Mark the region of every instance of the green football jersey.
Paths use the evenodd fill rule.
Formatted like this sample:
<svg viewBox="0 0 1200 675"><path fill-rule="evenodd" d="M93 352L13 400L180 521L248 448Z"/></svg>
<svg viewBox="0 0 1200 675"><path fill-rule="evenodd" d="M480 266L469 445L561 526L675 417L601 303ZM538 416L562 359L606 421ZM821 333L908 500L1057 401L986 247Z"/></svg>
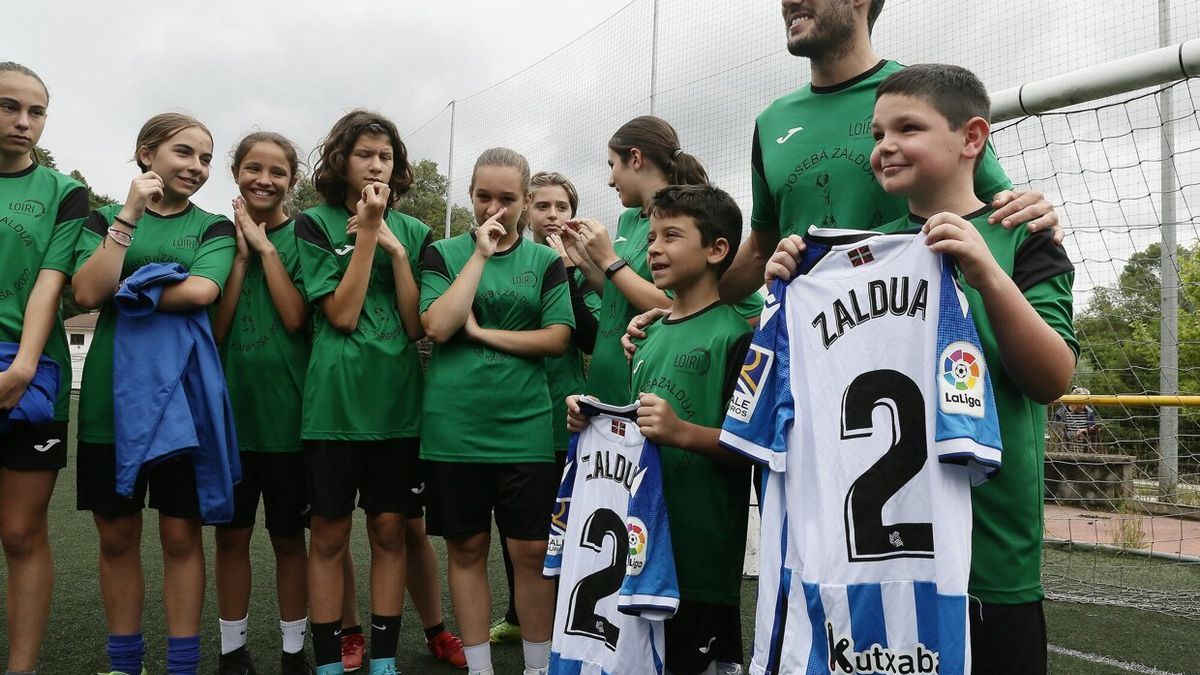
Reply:
<svg viewBox="0 0 1200 675"><path fill-rule="evenodd" d="M554 448L556 452L566 452L570 437L566 427L566 411L565 400L567 396L584 392L583 352L573 342L565 355L547 358L545 364L549 387L552 408ZM581 271L574 267L569 271L574 277L574 282L583 292L584 303L593 316L597 316L600 305L600 299L596 292L589 288Z"/></svg>
<svg viewBox="0 0 1200 675"><path fill-rule="evenodd" d="M336 290L350 262L357 237L345 234L350 213L344 206L325 206L311 208L296 217L295 231L306 298L314 304L312 350L305 381L301 437L307 440L363 441L418 437L421 429L422 376L418 352L401 323L391 258L377 246L368 285L355 332L345 335L330 324L317 301ZM403 245L416 281L420 257L432 239L429 227L412 217L388 208L383 221Z"/></svg>
<svg viewBox="0 0 1200 675"><path fill-rule="evenodd" d="M509 463L554 461L553 419L545 358L523 358L468 340L462 329L447 342L433 346L424 401L426 420L421 452L422 459L451 462ZM486 263L474 296L473 312L480 327L512 331L528 331L559 324L575 327L565 269L556 251L520 237L512 248L494 254ZM470 232L434 243L427 251L422 264L420 309L423 314L450 286L476 249L474 235Z"/></svg>
<svg viewBox="0 0 1200 675"><path fill-rule="evenodd" d="M301 412L305 378L311 347L311 332L308 326L289 334L284 326L270 294L261 257L254 255L249 260L229 335L221 347L221 355L236 426L239 449L243 451L283 452L300 450ZM267 237L275 248L279 259L303 297L304 287L300 275L298 249L293 220L267 231Z"/></svg>
<svg viewBox="0 0 1200 675"><path fill-rule="evenodd" d="M586 393L606 403L622 405L631 401L629 386L629 365L620 342L630 320L639 313L611 279L606 279L601 296L601 306L598 318L598 330L586 384ZM616 254L627 262L629 268L648 281L652 280L647 258L650 218L642 215L640 208L629 208L620 215L613 244Z"/></svg>
<svg viewBox="0 0 1200 675"><path fill-rule="evenodd" d="M0 342L19 343L22 336L26 307L38 274L43 270L54 270L69 276L82 220L87 216L88 206L86 189L78 182L49 168L32 164L26 170L13 173L0 173ZM72 366L60 310L42 352L59 366L60 378L54 416L56 421L67 421L72 377Z"/></svg>
<svg viewBox="0 0 1200 675"><path fill-rule="evenodd" d="M681 599L693 601L739 605L746 537L750 482L749 466L717 463L701 455L664 445L661 449L663 493L666 502ZM632 371L633 392L656 394L667 401L681 420L706 427L721 428L735 378L740 371L753 329L731 306L716 302L711 307L679 320L667 318L646 328L647 337L639 343Z"/></svg>
<svg viewBox="0 0 1200 675"><path fill-rule="evenodd" d="M1004 369L999 347L980 294L966 284L960 273L959 279L972 311L990 373L1001 434L1002 464L998 475L972 490L973 509L972 562L969 593L985 603L1018 604L1042 600L1041 569L1043 522L1044 437L1046 408L1023 394ZM1030 234L1025 226L1007 230L987 223L991 207L963 216L974 224L1003 270L1008 273L1042 319L1058 333L1078 356L1079 348L1072 322L1074 269L1062 246L1053 243L1051 231ZM925 221L909 216L884 225L881 231L892 232L921 227Z"/></svg>
<svg viewBox="0 0 1200 675"><path fill-rule="evenodd" d="M809 84L773 102L756 120L752 150L752 229L778 232L781 237L805 233L810 226L830 228L873 229L908 214L907 204L904 198L890 196L878 185L869 163L875 140L871 129L876 89L887 76L904 68L900 63L884 60L868 71L839 85L819 87ZM1012 188L990 145L976 173L975 190L982 201L990 202L998 192Z"/></svg>
<svg viewBox="0 0 1200 675"><path fill-rule="evenodd" d="M235 227L225 217L209 213L190 203L185 210L170 216L161 216L149 210L137 224L132 243L126 251L120 275L123 280L148 263L177 263L188 269L190 275L210 279L223 289L236 253ZM80 393L78 439L85 442L111 444L115 442L113 418L113 351L117 311L111 299L102 306L92 343L85 361ZM75 272L82 267L106 238L108 229L123 206L114 203L92 212L85 221L76 248Z"/></svg>

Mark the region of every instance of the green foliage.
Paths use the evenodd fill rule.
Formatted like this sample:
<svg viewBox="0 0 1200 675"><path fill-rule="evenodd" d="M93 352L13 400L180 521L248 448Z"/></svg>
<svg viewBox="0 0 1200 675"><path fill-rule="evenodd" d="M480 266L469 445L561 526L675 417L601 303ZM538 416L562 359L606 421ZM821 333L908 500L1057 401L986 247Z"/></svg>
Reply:
<svg viewBox="0 0 1200 675"><path fill-rule="evenodd" d="M47 168L58 170L57 163L51 151L40 146L35 146L35 150L34 150L38 164Z"/></svg>
<svg viewBox="0 0 1200 675"><path fill-rule="evenodd" d="M117 203L117 201L106 194L96 193L92 188L82 173L77 170L72 170L69 175L74 179L83 184L88 191L89 209L94 210L109 205Z"/></svg>
<svg viewBox="0 0 1200 675"><path fill-rule="evenodd" d="M323 201L321 196L316 190L310 178L305 176L298 181L285 202L285 208L288 214L293 216L309 208L321 205Z"/></svg>
<svg viewBox="0 0 1200 675"><path fill-rule="evenodd" d="M441 239L444 232L446 205L445 197L449 183L447 177L439 173L437 163L431 160L424 159L413 166L415 177L413 184L397 203L396 209L420 220L433 229L435 239ZM455 236L469 230L474 223L474 217L469 209L459 206L453 206L451 210L451 236Z"/></svg>
<svg viewBox="0 0 1200 675"><path fill-rule="evenodd" d="M1076 379L1094 394L1159 394L1160 339L1161 315L1159 301L1161 282L1159 263L1161 245L1154 244L1131 256L1114 285L1097 288L1085 308L1076 314L1075 325L1081 350ZM1191 247L1179 246L1176 261L1180 282L1178 324L1179 359L1178 386L1181 394L1200 394L1200 317L1195 313L1200 304L1200 243ZM1116 423L1105 423L1104 440L1117 440L1124 451L1149 459L1157 458L1158 410L1132 410L1133 417ZM1179 410L1180 458L1199 457L1200 410L1184 407ZM1110 416L1123 415L1121 409L1108 409Z"/></svg>

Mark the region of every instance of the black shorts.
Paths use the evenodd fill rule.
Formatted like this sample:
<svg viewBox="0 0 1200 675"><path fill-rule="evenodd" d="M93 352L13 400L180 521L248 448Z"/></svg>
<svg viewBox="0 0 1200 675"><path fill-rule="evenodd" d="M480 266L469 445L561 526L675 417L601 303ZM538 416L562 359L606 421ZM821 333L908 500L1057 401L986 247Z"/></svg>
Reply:
<svg viewBox="0 0 1200 675"><path fill-rule="evenodd" d="M426 461L418 459L416 466L417 486L414 491L416 497L411 502L408 508L405 512L407 517L413 519L425 518L425 505L428 493L426 479Z"/></svg>
<svg viewBox="0 0 1200 675"><path fill-rule="evenodd" d="M976 675L1007 675L1013 673L1025 675L1045 675L1047 671L1047 633L1042 601L1013 605L990 604L971 599L969 605L971 644L972 672Z"/></svg>
<svg viewBox="0 0 1200 675"><path fill-rule="evenodd" d="M368 514L394 513L409 514L420 508L420 501L423 490L419 468L419 439L415 437L370 441L303 440L306 482L312 515L336 519L351 514L356 505Z"/></svg>
<svg viewBox="0 0 1200 675"><path fill-rule="evenodd" d="M193 519L201 518L193 463L190 455L185 454L163 460L143 468L138 477L131 497L120 496L116 491L115 445L80 441L78 445L77 468L77 509L87 511L104 518L116 518L137 514L144 508L149 491L149 506L164 516Z"/></svg>
<svg viewBox="0 0 1200 675"><path fill-rule="evenodd" d="M217 526L232 528L250 528L255 524L260 494L264 505L266 528L271 535L283 537L302 536L308 521L309 502L307 497L304 455L300 452L241 452L242 481L234 487L235 510L233 518L229 523Z"/></svg>
<svg viewBox="0 0 1200 675"><path fill-rule="evenodd" d="M703 672L714 662L743 663L743 653L740 606L681 600L675 615L664 623L665 635L665 666L674 675L695 675Z"/></svg>
<svg viewBox="0 0 1200 675"><path fill-rule="evenodd" d="M548 539L551 514L557 494L559 470L553 462L537 463L467 463L427 461L428 508L427 533L449 539L459 539L490 531L494 510L497 528L502 536L519 540L539 541Z"/></svg>
<svg viewBox="0 0 1200 675"><path fill-rule="evenodd" d="M63 421L37 425L14 421L10 430L0 436L0 467L20 471L43 470L60 470L67 465L67 455L68 423Z"/></svg>

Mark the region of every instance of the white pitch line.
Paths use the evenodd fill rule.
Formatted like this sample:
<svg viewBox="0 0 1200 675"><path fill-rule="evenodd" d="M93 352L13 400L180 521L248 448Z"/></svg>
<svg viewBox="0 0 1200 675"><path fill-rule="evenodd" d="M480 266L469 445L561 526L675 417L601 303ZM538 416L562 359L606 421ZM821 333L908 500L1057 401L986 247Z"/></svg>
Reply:
<svg viewBox="0 0 1200 675"><path fill-rule="evenodd" d="M1126 662L1100 655L1075 650L1054 645L1048 645L1048 650L1051 652L1121 669L1130 672L1146 675L1187 675L1179 672L1161 670L1148 666L1136 663Z"/></svg>

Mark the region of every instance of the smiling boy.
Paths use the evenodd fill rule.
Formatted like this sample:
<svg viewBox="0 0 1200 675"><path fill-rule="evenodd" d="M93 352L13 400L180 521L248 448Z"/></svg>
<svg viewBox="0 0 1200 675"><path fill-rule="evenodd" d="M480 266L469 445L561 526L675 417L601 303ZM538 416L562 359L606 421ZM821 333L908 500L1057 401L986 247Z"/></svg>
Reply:
<svg viewBox="0 0 1200 675"><path fill-rule="evenodd" d="M996 477L972 490L973 524L970 594L971 646L974 673L1046 673L1046 637L1040 577L1045 406L1067 389L1079 350L1072 324L1073 265L1048 231L1030 233L1027 228L1002 229L986 225L993 208L979 200L973 188L975 169L988 144L990 103L984 86L971 72L956 66L923 63L897 72L879 84L872 128L876 144L870 160L876 177L887 194L907 198L910 214L878 229L887 232L922 227L931 251L953 255L959 269L959 280L972 310L990 372L1002 437L1003 467Z"/></svg>
<svg viewBox="0 0 1200 675"><path fill-rule="evenodd" d="M741 663L740 586L745 545L750 482L750 466L718 445L720 426L751 335L751 328L733 307L720 301L717 283L736 255L743 216L733 199L721 189L707 186L671 186L657 192L650 205L651 218L647 257L655 287L673 293L674 305L666 318L650 327L632 363L631 390L639 393L638 424L644 436L660 445L664 496L667 506L681 598L677 614L665 624L666 666L673 675L704 673L714 662Z"/></svg>

